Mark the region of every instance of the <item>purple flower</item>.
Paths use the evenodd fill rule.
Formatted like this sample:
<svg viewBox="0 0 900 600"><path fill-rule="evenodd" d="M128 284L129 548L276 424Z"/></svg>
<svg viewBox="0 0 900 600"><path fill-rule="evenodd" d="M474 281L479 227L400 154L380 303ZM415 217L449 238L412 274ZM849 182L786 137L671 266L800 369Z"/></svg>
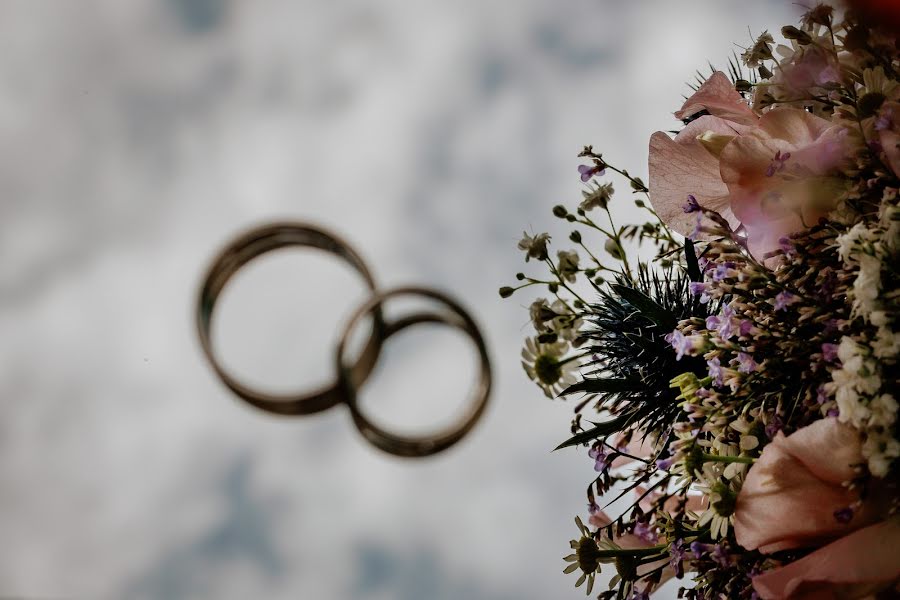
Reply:
<svg viewBox="0 0 900 600"><path fill-rule="evenodd" d="M823 331L823 335L830 335L834 333L838 332L842 323L839 319L830 319L825 323L825 327Z"/></svg>
<svg viewBox="0 0 900 600"><path fill-rule="evenodd" d="M766 425L764 430L766 435L770 440L774 439L777 433L783 429L783 423L779 416L774 415L770 421Z"/></svg>
<svg viewBox="0 0 900 600"><path fill-rule="evenodd" d="M605 168L602 168L597 165L579 165L578 168L578 172L580 173L582 182L586 182L590 180L593 176L602 176L605 172Z"/></svg>
<svg viewBox="0 0 900 600"><path fill-rule="evenodd" d="M835 519L838 523L845 524L849 523L852 520L854 513L853 509L850 507L846 507L841 509L836 510L833 514Z"/></svg>
<svg viewBox="0 0 900 600"><path fill-rule="evenodd" d="M712 378L715 385L719 386L723 385L724 373L720 363L719 357L715 357L707 361L709 376Z"/></svg>
<svg viewBox="0 0 900 600"><path fill-rule="evenodd" d="M723 340L727 340L731 338L735 333L735 321L730 317L724 317L721 322L718 328L718 334Z"/></svg>
<svg viewBox="0 0 900 600"><path fill-rule="evenodd" d="M656 534L650 526L642 521L638 521L634 526L633 534L649 544L655 544L658 538Z"/></svg>
<svg viewBox="0 0 900 600"><path fill-rule="evenodd" d="M691 233L686 237L693 241L697 240L699 236L702 231L702 212L698 212L697 214L695 226Z"/></svg>
<svg viewBox="0 0 900 600"><path fill-rule="evenodd" d="M711 556L720 566L725 567L729 566L731 562L730 557L723 544L715 544L712 548Z"/></svg>
<svg viewBox="0 0 900 600"><path fill-rule="evenodd" d="M778 150L775 155L772 161L768 167L765 173L767 177L772 177L778 172L784 169L785 162L789 159L791 155L789 152L782 154L780 150Z"/></svg>
<svg viewBox="0 0 900 600"><path fill-rule="evenodd" d="M685 558L685 549L681 539L676 539L674 543L670 547L670 565L674 570L676 577L680 578L683 577L684 573L682 562Z"/></svg>
<svg viewBox="0 0 900 600"><path fill-rule="evenodd" d="M678 329L666 335L664 339L676 350L676 359L679 360L686 354L691 355L702 346L702 338L699 336L684 336Z"/></svg>
<svg viewBox="0 0 900 600"><path fill-rule="evenodd" d="M671 467L674 461L673 457L669 457L669 458L657 460L656 463L657 468L664 471L668 471Z"/></svg>
<svg viewBox="0 0 900 600"><path fill-rule="evenodd" d="M789 305L797 301L796 296L790 292L784 291L776 295L774 307L776 311L782 310L786 310Z"/></svg>
<svg viewBox="0 0 900 600"><path fill-rule="evenodd" d="M700 296L700 302L704 304L709 301L709 297L707 293L708 289L708 284L701 282L691 282L689 285L690 292L696 296Z"/></svg>
<svg viewBox="0 0 900 600"><path fill-rule="evenodd" d="M595 459L595 463L594 467L595 471L600 472L604 471L610 465L610 461L608 461L608 455L600 445L594 445L588 453L589 457Z"/></svg>
<svg viewBox="0 0 900 600"><path fill-rule="evenodd" d="M893 122L892 124L893 111L890 109L886 109L880 112L882 113L874 120L874 127L876 131L881 131L892 128Z"/></svg>
<svg viewBox="0 0 900 600"><path fill-rule="evenodd" d="M721 281L726 278L732 275L731 271L735 268L736 264L731 261L726 261L726 262L719 264L715 269L712 275L713 280L717 282Z"/></svg>
<svg viewBox="0 0 900 600"><path fill-rule="evenodd" d="M738 367L738 371L745 374L753 372L757 370L759 365L750 354L743 352L739 352L737 356Z"/></svg>
<svg viewBox="0 0 900 600"><path fill-rule="evenodd" d="M699 204L694 195L690 194L687 197L687 201L682 207L684 213L691 213L698 212L702 209Z"/></svg>
<svg viewBox="0 0 900 600"><path fill-rule="evenodd" d="M835 362L837 359L838 345L833 343L823 343L821 347L823 358L826 362Z"/></svg>
<svg viewBox="0 0 900 600"><path fill-rule="evenodd" d="M700 295L706 292L707 288L707 284L703 282L691 282L689 285L690 292L694 295Z"/></svg>
<svg viewBox="0 0 900 600"><path fill-rule="evenodd" d="M720 320L718 316L711 315L706 318L705 325L706 323L706 328L710 330L714 330L718 328L720 324Z"/></svg>
<svg viewBox="0 0 900 600"><path fill-rule="evenodd" d="M796 249L792 241L787 237L781 237L779 240L779 246L781 250L786 256L791 257L796 253Z"/></svg>
<svg viewBox="0 0 900 600"><path fill-rule="evenodd" d="M826 413L826 416L831 417L838 417L840 413L839 409L835 408L831 408L833 409L829 409Z"/></svg>
<svg viewBox="0 0 900 600"><path fill-rule="evenodd" d="M821 405L828 401L828 395L825 388L824 384L818 386L817 391L817 404Z"/></svg>
<svg viewBox="0 0 900 600"><path fill-rule="evenodd" d="M695 558L700 559L707 549L707 545L698 541L695 541L690 544L690 549L693 554Z"/></svg>
<svg viewBox="0 0 900 600"><path fill-rule="evenodd" d="M589 514L593 515L601 510L599 506L596 502L592 501L588 504L588 508Z"/></svg>
<svg viewBox="0 0 900 600"><path fill-rule="evenodd" d="M748 336L751 332L753 325L751 321L747 320L741 320L739 327L739 335L743 337Z"/></svg>
<svg viewBox="0 0 900 600"><path fill-rule="evenodd" d="M715 263L709 259L705 257L698 257L698 264L702 272L705 273L711 268L713 267Z"/></svg>

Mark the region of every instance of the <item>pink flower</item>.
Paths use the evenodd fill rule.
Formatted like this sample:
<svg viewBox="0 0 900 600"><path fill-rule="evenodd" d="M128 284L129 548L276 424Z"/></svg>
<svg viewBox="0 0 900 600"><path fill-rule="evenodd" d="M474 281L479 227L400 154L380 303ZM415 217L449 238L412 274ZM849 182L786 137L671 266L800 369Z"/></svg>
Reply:
<svg viewBox="0 0 900 600"><path fill-rule="evenodd" d="M780 87L788 98L800 99L809 97L813 89L832 83L841 83L840 66L833 53L821 47L810 45L798 50L799 56L795 55L790 61L785 61L776 69L771 85Z"/></svg>
<svg viewBox="0 0 900 600"><path fill-rule="evenodd" d="M663 132L654 133L650 140L649 163L651 202L662 220L682 235L691 235L696 225L696 215L683 210L690 194L704 207L719 212L733 228L743 225L751 252L758 257L777 248L779 239L811 226L835 208L843 191L843 181L835 176L849 150L844 128L800 109L775 107L758 118L722 73L717 72L705 82L675 115L686 119L703 109L710 113L694 120L672 139Z"/></svg>
<svg viewBox="0 0 900 600"><path fill-rule="evenodd" d="M748 549L768 553L791 549L818 547L814 552L798 560L754 577L754 587L761 598L856 598L894 585L900 577L900 523L896 516L883 521L887 506L875 493L854 512L848 509L858 498L842 484L855 476L854 466L863 463L858 435L855 430L830 417L816 422L786 437L780 431L749 471L738 498L734 519L735 536L739 544Z"/></svg>

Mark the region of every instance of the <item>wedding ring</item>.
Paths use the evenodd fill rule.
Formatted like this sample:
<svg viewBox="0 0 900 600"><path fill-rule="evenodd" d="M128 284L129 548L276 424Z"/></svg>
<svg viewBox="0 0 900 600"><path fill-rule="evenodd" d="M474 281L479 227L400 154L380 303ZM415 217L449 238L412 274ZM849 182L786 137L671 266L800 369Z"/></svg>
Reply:
<svg viewBox="0 0 900 600"><path fill-rule="evenodd" d="M491 387L491 367L485 343L477 326L472 318L457 302L445 295L433 290L415 287L403 287L377 293L358 309L349 320L336 348L335 359L340 381L345 384L344 395L355 424L364 437L376 447L391 454L407 457L421 457L437 453L450 447L466 435L480 418L486 406ZM479 359L479 374L472 398L465 413L450 427L434 434L420 435L399 435L388 431L370 421L361 410L357 401L357 392L363 382L354 371L354 366L346 363L345 350L349 340L360 321L368 315L380 315L384 301L398 296L412 296L423 297L437 302L448 310L444 312L421 312L386 323L381 342L411 326L424 323L436 323L451 326L465 333L475 345Z"/></svg>
<svg viewBox="0 0 900 600"><path fill-rule="evenodd" d="M358 272L371 292L376 294L376 286L370 271L361 257L350 245L331 233L305 223L293 222L281 222L256 228L236 238L221 251L208 270L200 291L197 308L197 326L202 349L220 379L236 394L251 405L268 412L284 415L301 415L319 412L345 401L346 385L340 380L308 393L274 394L254 389L241 382L223 367L215 353L211 337L211 326L216 303L223 289L232 276L251 260L274 250L293 246L315 248L335 255L343 259ZM367 312L372 315L372 331L362 351L354 363L348 367L348 377L358 384L364 382L374 367L384 338L382 313L379 306Z"/></svg>

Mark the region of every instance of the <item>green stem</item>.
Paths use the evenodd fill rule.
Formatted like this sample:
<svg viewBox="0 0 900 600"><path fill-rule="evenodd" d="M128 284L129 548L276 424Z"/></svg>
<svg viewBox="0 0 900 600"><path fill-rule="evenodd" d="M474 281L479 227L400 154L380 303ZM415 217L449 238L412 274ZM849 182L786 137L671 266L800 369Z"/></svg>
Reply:
<svg viewBox="0 0 900 600"><path fill-rule="evenodd" d="M750 464L755 463L757 459L751 457L741 456L723 456L706 453L702 453L702 457L705 462L739 463Z"/></svg>
<svg viewBox="0 0 900 600"><path fill-rule="evenodd" d="M599 550L598 554L600 558L613 558L621 556L646 556L654 554L658 554L668 549L668 545L664 544L660 544L652 547L628 549L620 548L621 549Z"/></svg>

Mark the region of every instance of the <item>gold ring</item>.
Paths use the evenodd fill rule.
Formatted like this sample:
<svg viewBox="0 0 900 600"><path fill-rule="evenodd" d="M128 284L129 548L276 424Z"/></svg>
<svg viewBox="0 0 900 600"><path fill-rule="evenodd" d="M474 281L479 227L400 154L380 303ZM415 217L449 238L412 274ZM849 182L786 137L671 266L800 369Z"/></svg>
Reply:
<svg viewBox="0 0 900 600"><path fill-rule="evenodd" d="M344 401L344 384L340 380L312 392L280 395L256 390L239 381L222 366L214 352L211 336L211 325L217 299L230 278L251 260L264 254L282 248L294 246L316 248L333 254L345 260L360 274L371 292L376 294L376 284L367 266L360 256L350 245L331 233L309 224L296 222L281 222L256 228L237 237L222 250L211 265L201 287L197 308L197 326L202 349L220 379L236 394L251 405L268 412L284 415L303 415L325 410ZM373 318L372 332L357 360L350 368L353 380L362 383L371 372L377 360L382 340L383 319L380 309L372 312Z"/></svg>
<svg viewBox="0 0 900 600"><path fill-rule="evenodd" d="M480 418L487 404L492 382L490 362L485 343L477 326L471 317L456 301L441 293L429 289L414 287L402 287L377 293L358 309L349 320L336 347L335 360L339 375L338 379L345 383L345 398L356 426L366 439L376 447L391 454L407 457L421 457L437 453L450 447L464 437L474 426ZM464 414L446 430L433 434L415 436L394 434L372 423L361 411L357 401L357 392L363 381L357 381L352 366L345 363L345 347L359 321L369 314L375 315L379 313L385 300L397 296L418 296L437 301L449 310L449 314L440 314L431 312L417 313L386 324L381 342L410 326L423 323L438 323L454 327L466 333L475 345L479 358L479 376L472 400Z"/></svg>

